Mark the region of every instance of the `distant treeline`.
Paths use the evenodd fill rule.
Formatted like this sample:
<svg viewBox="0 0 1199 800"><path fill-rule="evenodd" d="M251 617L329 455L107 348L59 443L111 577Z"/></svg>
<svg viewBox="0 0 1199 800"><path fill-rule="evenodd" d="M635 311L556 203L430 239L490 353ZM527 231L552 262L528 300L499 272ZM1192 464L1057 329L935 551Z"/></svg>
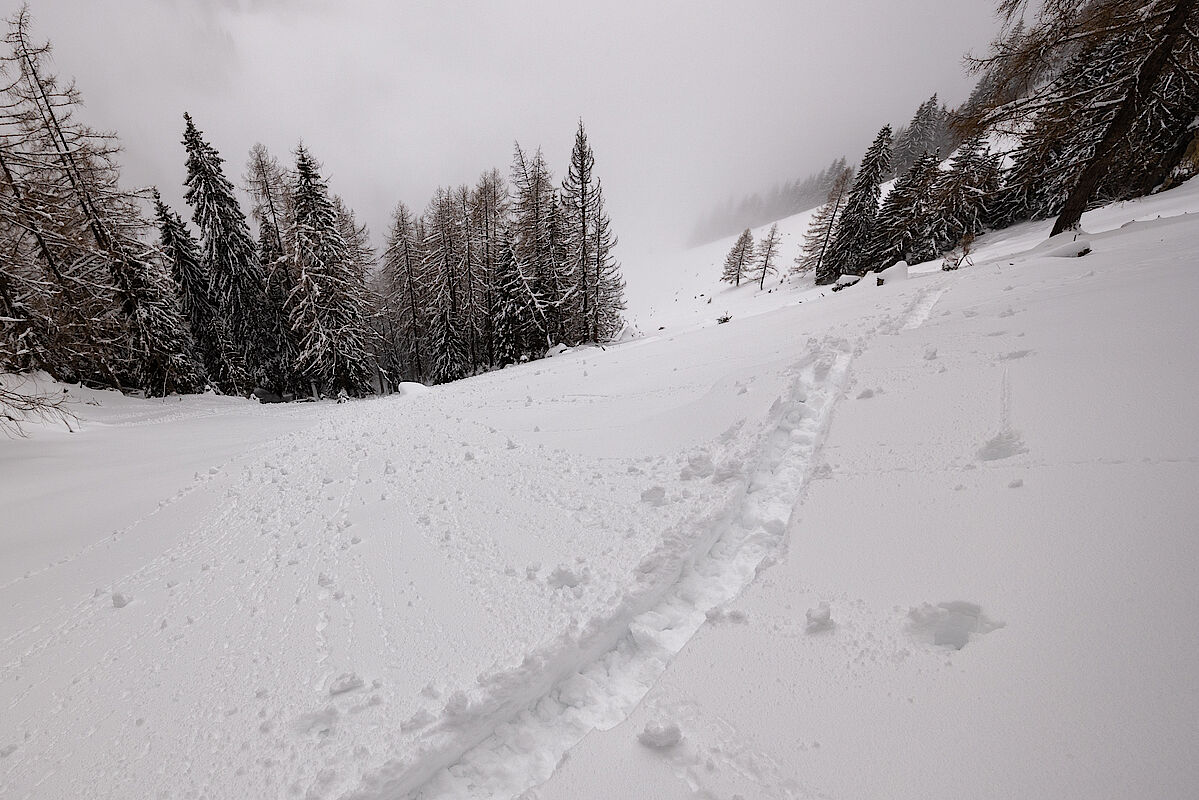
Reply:
<svg viewBox="0 0 1199 800"><path fill-rule="evenodd" d="M730 198L704 216L693 228L687 244L694 246L732 235L746 228L753 228L815 207L824 203L832 186L848 165L845 156L834 159L825 169L802 178L779 184L764 193L753 193L735 201ZM899 128L894 137L894 170L887 174L886 179L904 171L926 150L938 151L946 155L958 143L950 125L953 113L933 95L918 108L910 123Z"/></svg>

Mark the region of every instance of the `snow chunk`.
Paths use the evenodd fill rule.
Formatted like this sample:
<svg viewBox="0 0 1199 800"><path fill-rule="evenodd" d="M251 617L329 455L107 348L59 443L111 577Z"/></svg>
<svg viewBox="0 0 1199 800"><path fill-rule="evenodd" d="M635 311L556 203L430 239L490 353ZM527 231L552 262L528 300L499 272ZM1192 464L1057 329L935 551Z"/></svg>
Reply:
<svg viewBox="0 0 1199 800"><path fill-rule="evenodd" d="M745 624L748 618L743 610L728 610L718 607L713 607L706 612L705 617L709 623L718 623L727 622L739 624Z"/></svg>
<svg viewBox="0 0 1199 800"><path fill-rule="evenodd" d="M983 461L992 461L1005 459L1020 454L1028 452L1018 432L1008 429L1000 432L983 446L978 452L978 458Z"/></svg>
<svg viewBox="0 0 1199 800"><path fill-rule="evenodd" d="M429 387L421 383L415 382L401 382L398 387L398 393L403 396L424 394L429 391Z"/></svg>
<svg viewBox="0 0 1199 800"><path fill-rule="evenodd" d="M408 732L426 727L435 721L434 715L426 709L421 709L414 714L407 720L401 723L401 732Z"/></svg>
<svg viewBox="0 0 1199 800"><path fill-rule="evenodd" d="M713 483L720 483L738 477L743 473L744 465L740 460L734 459L730 459L723 462L715 468L712 477Z"/></svg>
<svg viewBox="0 0 1199 800"><path fill-rule="evenodd" d="M590 576L589 571L585 569L579 572L565 566L558 566L550 575L547 580L548 584L555 588L574 588L588 581Z"/></svg>
<svg viewBox="0 0 1199 800"><path fill-rule="evenodd" d="M639 329L635 323L626 323L617 335L612 340L611 344L615 344L627 342L640 338L644 335Z"/></svg>
<svg viewBox="0 0 1199 800"><path fill-rule="evenodd" d="M133 600L133 596L129 594L117 592L112 594L112 601L113 607L118 609L123 608L129 604Z"/></svg>
<svg viewBox="0 0 1199 800"><path fill-rule="evenodd" d="M362 677L352 672L340 674L332 683L329 688L329 695L334 696L356 690L363 687L365 683Z"/></svg>
<svg viewBox="0 0 1199 800"><path fill-rule="evenodd" d="M892 266L873 274L876 279L875 286L880 286L889 283L908 279L909 274L908 271L909 265L903 260Z"/></svg>
<svg viewBox="0 0 1199 800"><path fill-rule="evenodd" d="M811 634L833 629L834 623L831 617L831 610L828 602L821 602L817 607L807 610L806 615L806 633Z"/></svg>
<svg viewBox="0 0 1199 800"><path fill-rule="evenodd" d="M672 747L678 744L682 738L682 733L677 723L669 723L654 721L650 721L646 725L642 733L638 735L638 741L645 746L659 749Z"/></svg>
<svg viewBox="0 0 1199 800"><path fill-rule="evenodd" d="M665 489L660 486L654 486L641 492L641 501L656 506L661 506L665 504Z"/></svg>
<svg viewBox="0 0 1199 800"><path fill-rule="evenodd" d="M689 480L693 478L706 478L712 475L715 471L715 466L710 456L706 452L690 457L687 465L680 471L680 480Z"/></svg>
<svg viewBox="0 0 1199 800"><path fill-rule="evenodd" d="M909 629L915 637L933 644L960 650L971 641L971 634L985 634L1004 626L1003 622L993 621L983 614L978 604L962 601L951 601L932 605L927 603L909 610Z"/></svg>

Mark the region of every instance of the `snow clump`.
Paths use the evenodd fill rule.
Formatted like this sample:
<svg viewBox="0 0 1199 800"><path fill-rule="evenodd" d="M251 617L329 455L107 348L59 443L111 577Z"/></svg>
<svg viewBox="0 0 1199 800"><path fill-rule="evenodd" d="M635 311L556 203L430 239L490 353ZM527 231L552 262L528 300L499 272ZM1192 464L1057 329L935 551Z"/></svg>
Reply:
<svg viewBox="0 0 1199 800"><path fill-rule="evenodd" d="M828 602L821 602L817 607L807 610L806 615L806 633L811 634L832 629L834 627L834 623L831 617L831 610Z"/></svg>
<svg viewBox="0 0 1199 800"><path fill-rule="evenodd" d="M642 732L638 736L638 741L645 746L658 749L671 747L678 744L682 738L682 733L677 723L670 723L654 721L649 721Z"/></svg>

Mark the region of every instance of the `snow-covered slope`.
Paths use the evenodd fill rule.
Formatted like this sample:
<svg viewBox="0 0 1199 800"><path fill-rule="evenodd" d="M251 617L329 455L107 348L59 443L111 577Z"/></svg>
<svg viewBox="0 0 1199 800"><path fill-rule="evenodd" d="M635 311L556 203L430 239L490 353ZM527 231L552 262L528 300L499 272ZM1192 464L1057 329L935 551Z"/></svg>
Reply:
<svg viewBox="0 0 1199 800"><path fill-rule="evenodd" d="M264 406L212 397L141 401L78 390L79 432L48 426L0 446L0 603L0 797L251 797L567 797L1179 797L1199 782L1194 620L1199 468L1199 357L1192 346L1199 214L1199 184L1087 215L1088 256L1050 256L1043 224L1022 226L981 241L974 268L863 285L826 297L788 285L771 294L732 290L745 305L721 326L704 298L657 299L650 336L605 349L586 349L444 387L340 405ZM715 267L692 285L717 287Z"/></svg>
<svg viewBox="0 0 1199 800"><path fill-rule="evenodd" d="M780 247L777 276L768 276L763 290L754 282L744 282L738 288L720 282L724 261L738 236L733 236L671 254L634 261L625 272L628 286L628 316L642 333L651 333L661 328L673 331L715 323L717 318L726 315L736 318L800 301L810 294L812 278L798 279L788 275L800 250L805 233L816 208L779 220ZM756 243L771 226L752 229Z"/></svg>

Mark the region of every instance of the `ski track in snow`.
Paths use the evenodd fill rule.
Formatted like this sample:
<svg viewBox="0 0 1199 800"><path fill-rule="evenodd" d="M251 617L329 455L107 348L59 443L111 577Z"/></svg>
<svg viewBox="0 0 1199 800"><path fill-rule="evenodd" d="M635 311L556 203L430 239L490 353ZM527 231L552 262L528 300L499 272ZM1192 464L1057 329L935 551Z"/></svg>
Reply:
<svg viewBox="0 0 1199 800"><path fill-rule="evenodd" d="M918 298L902 327L903 330L914 330L922 326L930 317L936 305L948 289L942 288L937 290L927 292Z"/></svg>
<svg viewBox="0 0 1199 800"><path fill-rule="evenodd" d="M492 695L478 698L457 718L447 719L419 757L390 765L367 777L361 788L345 796L354 800L389 797L510 797L545 780L565 752L593 728L609 728L623 720L651 687L671 659L703 624L707 610L733 599L782 543L794 504L827 425L832 406L844 385L851 356L849 345L841 339L818 344L794 369L790 388L772 407L757 461L734 504L704 530L675 530L639 566L635 585L611 617L591 620L577 641L562 642L529 656L517 671L491 677Z"/></svg>
<svg viewBox="0 0 1199 800"><path fill-rule="evenodd" d="M900 317L885 316L854 344L836 337L808 341L808 353L792 367L788 390L775 400L755 448L757 457L726 509L696 527L693 519L665 536L660 546L640 563L633 587L612 614L591 620L579 635L567 635L525 658L520 667L481 678L482 691L473 697L461 696L460 707L449 713L426 735L420 749L367 774L360 787L341 796L346 800L514 797L545 781L570 749L593 729L608 730L626 719L677 654L705 622L708 611L734 600L762 569L782 553L794 509L813 469L836 403L846 388L853 355L861 352L872 334L914 329L927 320L945 289L924 289Z"/></svg>

